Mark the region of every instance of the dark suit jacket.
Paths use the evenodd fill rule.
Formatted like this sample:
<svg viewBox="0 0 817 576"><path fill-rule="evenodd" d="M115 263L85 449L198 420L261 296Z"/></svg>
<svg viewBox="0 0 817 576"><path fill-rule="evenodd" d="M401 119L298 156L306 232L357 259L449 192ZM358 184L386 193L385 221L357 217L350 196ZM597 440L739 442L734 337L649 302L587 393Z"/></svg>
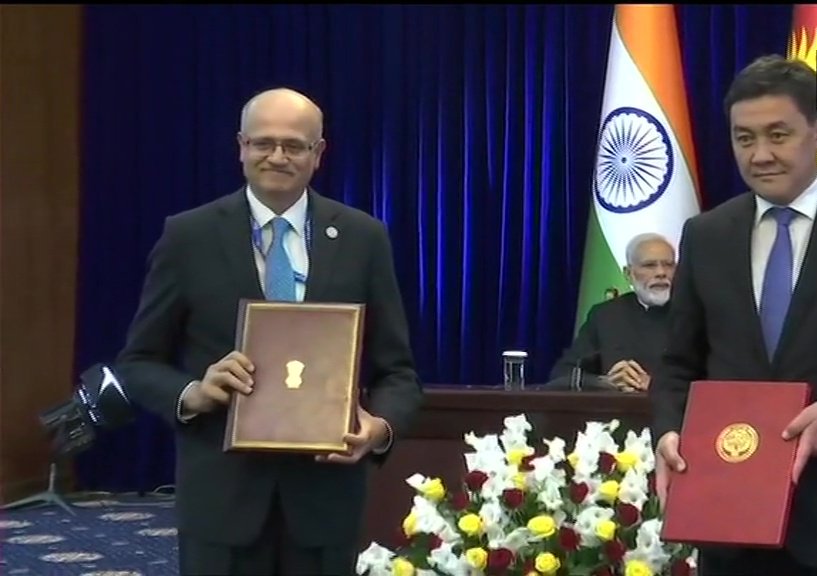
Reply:
<svg viewBox="0 0 817 576"><path fill-rule="evenodd" d="M249 207L243 190L167 219L163 232L152 252L141 300L117 364L129 395L138 404L163 417L175 429L177 446L176 483L180 530L192 536L229 545L248 545L261 530L275 489L280 490L284 511L294 537L304 546L352 544L358 536L359 523L363 515L367 465L365 460L357 465L317 464L311 457L291 455L227 454L222 451L226 410L200 415L185 425L176 420L178 396L191 380L202 378L208 366L234 349L237 309L240 298L264 299L254 261ZM367 307L360 387L368 393L362 404L372 413L388 420L397 439L407 428L423 397L414 367L406 321L395 274L389 238L383 224L367 214L309 191L308 202L314 231L305 301L365 303ZM333 240L324 233L331 224L339 233Z"/></svg>
<svg viewBox="0 0 817 576"><path fill-rule="evenodd" d="M600 375L606 374L615 363L625 359L636 360L650 375L657 368L664 347L668 317L667 310L668 306L645 310L632 291L593 306L571 346L553 367L550 374L551 380L568 376L581 361L581 369L590 374Z"/></svg>
<svg viewBox="0 0 817 576"><path fill-rule="evenodd" d="M746 193L689 220L685 224L679 251L679 265L675 275L668 344L662 368L650 387L654 415L653 438L656 442L666 431L680 431L690 382L697 379L714 379L802 381L817 383L817 305L817 259L814 227L775 357L769 360L766 352L752 286L751 241L755 210L754 195ZM817 549L814 545L814 528L817 524L817 468L813 459L805 470L796 491L787 545L794 556L803 563L817 567Z"/></svg>

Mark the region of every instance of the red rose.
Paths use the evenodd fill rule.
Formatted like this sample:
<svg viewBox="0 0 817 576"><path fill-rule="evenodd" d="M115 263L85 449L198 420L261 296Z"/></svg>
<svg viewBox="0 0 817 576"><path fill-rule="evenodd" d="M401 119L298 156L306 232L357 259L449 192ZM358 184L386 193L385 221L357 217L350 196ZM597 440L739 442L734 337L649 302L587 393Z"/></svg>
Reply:
<svg viewBox="0 0 817 576"><path fill-rule="evenodd" d="M625 527L629 527L638 522L640 515L639 510L633 505L626 503L620 503L617 507L617 514L620 524Z"/></svg>
<svg viewBox="0 0 817 576"><path fill-rule="evenodd" d="M440 547L443 541L440 537L435 534L430 534L429 536L428 545L430 550L434 550Z"/></svg>
<svg viewBox="0 0 817 576"><path fill-rule="evenodd" d="M615 457L611 454L606 452L601 452L599 455L598 465L600 473L609 474L614 470L616 466L616 461Z"/></svg>
<svg viewBox="0 0 817 576"><path fill-rule="evenodd" d="M689 564L686 560L677 560L672 564L671 569L671 576L690 576L691 572L691 568Z"/></svg>
<svg viewBox="0 0 817 576"><path fill-rule="evenodd" d="M622 560L626 551L626 547L620 540L615 540L604 543L604 551L609 560L613 563L617 563Z"/></svg>
<svg viewBox="0 0 817 576"><path fill-rule="evenodd" d="M524 501L525 496L524 492L518 489L505 489L502 494L504 503L511 509L515 509L521 506Z"/></svg>
<svg viewBox="0 0 817 576"><path fill-rule="evenodd" d="M577 532L571 528L564 526L559 529L559 543L562 549L569 552L575 551L579 548L580 538Z"/></svg>
<svg viewBox="0 0 817 576"><path fill-rule="evenodd" d="M485 482L488 480L488 475L481 471L477 470L468 473L465 477L465 483L470 490L474 492L480 491Z"/></svg>
<svg viewBox="0 0 817 576"><path fill-rule="evenodd" d="M396 548L402 548L408 546L411 542L411 538L407 536L402 528L395 531L393 540Z"/></svg>
<svg viewBox="0 0 817 576"><path fill-rule="evenodd" d="M468 507L470 503L470 499L468 495L462 491L458 491L451 496L450 504L454 510L459 511L463 510Z"/></svg>
<svg viewBox="0 0 817 576"><path fill-rule="evenodd" d="M569 489L570 497L571 501L576 504L581 504L589 492L589 488L587 484L583 483L577 484L572 482Z"/></svg>
<svg viewBox="0 0 817 576"><path fill-rule="evenodd" d="M531 461L539 456L535 453L534 453L523 457L521 461L519 466L519 470L524 471L531 471L535 469L531 463Z"/></svg>
<svg viewBox="0 0 817 576"><path fill-rule="evenodd" d="M593 576L614 576L613 572L612 571L609 567L600 567L593 572Z"/></svg>
<svg viewBox="0 0 817 576"><path fill-rule="evenodd" d="M498 548L500 549L489 550L487 560L487 572L492 573L501 573L507 570L513 560L513 554L510 550L503 548Z"/></svg>

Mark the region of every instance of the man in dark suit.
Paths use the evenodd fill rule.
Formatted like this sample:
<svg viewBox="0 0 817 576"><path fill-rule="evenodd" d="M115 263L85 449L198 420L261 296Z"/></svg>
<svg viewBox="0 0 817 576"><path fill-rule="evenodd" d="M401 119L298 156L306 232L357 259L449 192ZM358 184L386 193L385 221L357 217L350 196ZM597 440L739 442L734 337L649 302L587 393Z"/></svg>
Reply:
<svg viewBox="0 0 817 576"><path fill-rule="evenodd" d="M363 514L368 463L383 460L395 440L405 431L423 399L410 348L407 325L395 274L389 238L383 224L367 214L319 195L308 186L325 148L321 110L305 96L287 89L274 89L253 97L243 109L238 143L247 186L234 193L167 219L163 232L151 254L141 300L117 364L132 400L162 417L175 429L177 444L177 498L181 574L353 574ZM299 455L239 454L222 452L227 404L232 394L252 393L253 360L234 350L236 318L240 298L277 300L365 303L366 319L360 386L364 391L357 413L358 432L348 437L351 453L315 458Z"/></svg>
<svg viewBox="0 0 817 576"><path fill-rule="evenodd" d="M651 376L659 364L666 337L670 293L675 269L675 253L672 244L658 233L643 233L631 239L625 252L627 263L623 270L634 290L597 304L591 309L574 342L554 366L550 375L552 386L568 381L574 369L579 368L585 375L585 383L588 376L622 391L643 391L649 387Z"/></svg>
<svg viewBox="0 0 817 576"><path fill-rule="evenodd" d="M663 366L650 390L654 413L653 437L656 442L656 485L663 500L673 473L682 473L686 466L679 451L679 436L690 382L697 379L790 380L817 383L817 257L813 223L817 209L817 89L814 71L803 63L776 56L757 59L736 76L725 99L734 156L742 177L751 190L685 222L673 294L668 344ZM797 484L787 542L784 550L726 549L701 549L701 576L817 575L817 548L814 544L817 524L817 462L811 458L817 448L817 404L812 404L787 427L784 437L800 437L793 479Z"/></svg>

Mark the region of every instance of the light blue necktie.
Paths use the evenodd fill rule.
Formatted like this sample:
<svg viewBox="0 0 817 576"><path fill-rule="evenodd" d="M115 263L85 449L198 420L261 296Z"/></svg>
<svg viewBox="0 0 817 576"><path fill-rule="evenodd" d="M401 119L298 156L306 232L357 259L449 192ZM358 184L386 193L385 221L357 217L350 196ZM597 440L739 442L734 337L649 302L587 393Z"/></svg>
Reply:
<svg viewBox="0 0 817 576"><path fill-rule="evenodd" d="M273 235L272 242L266 257L265 284L265 296L267 300L278 301L295 301L296 297L294 272L284 246L285 233L290 229L291 225L285 218L275 217L272 221Z"/></svg>
<svg viewBox="0 0 817 576"><path fill-rule="evenodd" d="M774 217L777 223L777 230L775 240L766 266L763 283L759 313L765 342L769 358L774 356L782 330L791 299L793 279L793 254L789 226L791 222L797 213L789 208L771 208L767 213Z"/></svg>

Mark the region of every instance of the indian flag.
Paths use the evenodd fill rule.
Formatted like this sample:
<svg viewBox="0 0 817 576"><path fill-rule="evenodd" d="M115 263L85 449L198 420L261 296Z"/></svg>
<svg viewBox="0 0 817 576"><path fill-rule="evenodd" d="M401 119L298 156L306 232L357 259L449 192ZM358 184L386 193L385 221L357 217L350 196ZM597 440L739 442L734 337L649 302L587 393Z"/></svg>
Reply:
<svg viewBox="0 0 817 576"><path fill-rule="evenodd" d="M787 56L791 61L795 59L804 61L809 66L817 72L817 4L799 4L794 6L793 13L792 30L788 41Z"/></svg>
<svg viewBox="0 0 817 576"><path fill-rule="evenodd" d="M616 5L610 41L597 148L596 164L592 184L593 205L590 211L576 321L576 329L582 324L589 309L612 291L624 292L631 289L621 269L626 265L625 248L630 239L639 233L652 232L662 234L677 248L684 222L699 211L698 180L675 17L674 5Z"/></svg>

